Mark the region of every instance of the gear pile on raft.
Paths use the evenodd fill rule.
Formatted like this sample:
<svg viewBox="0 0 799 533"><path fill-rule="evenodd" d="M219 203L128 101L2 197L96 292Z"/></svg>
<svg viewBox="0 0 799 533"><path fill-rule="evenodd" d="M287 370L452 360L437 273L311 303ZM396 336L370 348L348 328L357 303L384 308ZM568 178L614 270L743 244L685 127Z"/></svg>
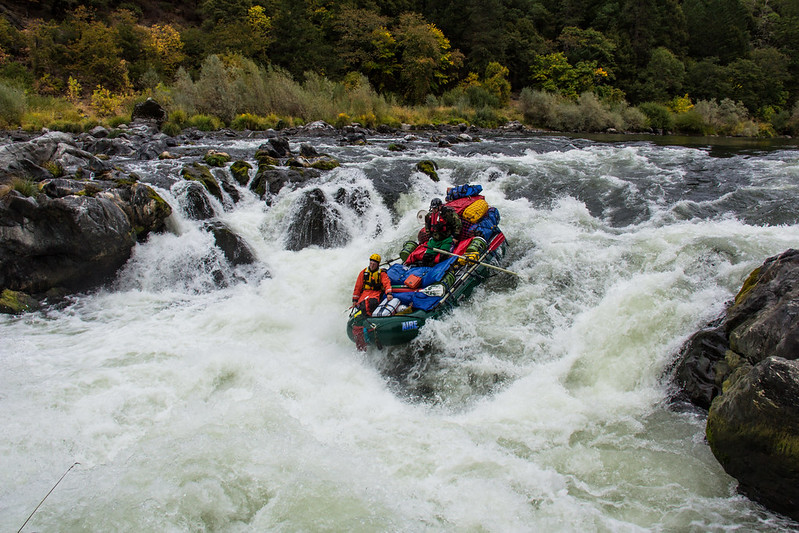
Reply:
<svg viewBox="0 0 799 533"><path fill-rule="evenodd" d="M487 204L480 185L467 184L448 189L445 202L438 198L431 200L430 210L425 216L425 227L420 230L415 240L406 241L399 254L401 263L388 262L389 268L381 270L380 255L372 254L368 267L361 271L356 280L347 332L360 351L371 345L379 347L403 344L414 339L426 321L437 318L468 297L478 285L499 271L514 274L500 267L506 248L505 237L499 227L500 215L498 209Z"/></svg>

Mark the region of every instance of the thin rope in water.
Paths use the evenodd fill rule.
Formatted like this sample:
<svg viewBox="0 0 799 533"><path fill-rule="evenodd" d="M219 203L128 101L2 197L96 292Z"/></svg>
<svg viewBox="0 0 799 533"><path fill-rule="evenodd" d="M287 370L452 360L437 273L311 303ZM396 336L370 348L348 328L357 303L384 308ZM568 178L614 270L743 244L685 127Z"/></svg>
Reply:
<svg viewBox="0 0 799 533"><path fill-rule="evenodd" d="M40 502L19 529L17 533L20 533L44 502L66 476L75 466L80 464L79 462L75 462L72 466L70 466L67 470L55 484Z"/></svg>

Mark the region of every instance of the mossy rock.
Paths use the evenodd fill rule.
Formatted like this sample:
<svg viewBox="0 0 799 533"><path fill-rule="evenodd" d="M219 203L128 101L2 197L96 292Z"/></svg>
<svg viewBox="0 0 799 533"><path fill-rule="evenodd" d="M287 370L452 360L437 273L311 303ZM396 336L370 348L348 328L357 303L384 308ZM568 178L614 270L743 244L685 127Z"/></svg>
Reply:
<svg viewBox="0 0 799 533"><path fill-rule="evenodd" d="M310 166L315 169L328 171L336 168L340 166L340 162L332 157L322 157L318 159L313 161Z"/></svg>
<svg viewBox="0 0 799 533"><path fill-rule="evenodd" d="M438 165L434 161L430 160L424 160L417 163L416 170L425 174L429 176L432 180L436 182L441 181L437 173Z"/></svg>
<svg viewBox="0 0 799 533"><path fill-rule="evenodd" d="M222 167L226 164L231 161L231 156L225 152L221 152L214 150L209 150L203 158L203 161L210 166L215 167Z"/></svg>
<svg viewBox="0 0 799 533"><path fill-rule="evenodd" d="M14 291L5 288L0 295L0 313L11 314L21 314L30 311L35 311L41 307L38 301L24 292Z"/></svg>
<svg viewBox="0 0 799 533"><path fill-rule="evenodd" d="M181 172L181 176L185 179L200 182L209 192L211 194L221 202L223 201L221 189L217 181L211 173L209 168L199 163L196 162L189 165L184 166Z"/></svg>
<svg viewBox="0 0 799 533"><path fill-rule="evenodd" d="M250 179L249 174L249 170L253 169L252 165L247 162L242 160L238 160L233 163L230 168L231 173L236 181L242 186L246 186Z"/></svg>
<svg viewBox="0 0 799 533"><path fill-rule="evenodd" d="M403 144L399 143L392 143L388 145L388 150L394 152L399 152L407 150L407 146Z"/></svg>
<svg viewBox="0 0 799 533"><path fill-rule="evenodd" d="M266 150L258 150L255 154L255 160L258 162L259 166L269 165L270 166L279 166L280 163L278 159L273 156Z"/></svg>

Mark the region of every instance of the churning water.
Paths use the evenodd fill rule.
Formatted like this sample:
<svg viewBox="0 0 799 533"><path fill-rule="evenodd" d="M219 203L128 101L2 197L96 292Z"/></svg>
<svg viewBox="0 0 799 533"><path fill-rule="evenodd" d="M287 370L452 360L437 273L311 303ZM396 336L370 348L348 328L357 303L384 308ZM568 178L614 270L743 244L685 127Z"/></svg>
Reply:
<svg viewBox="0 0 799 533"><path fill-rule="evenodd" d="M799 151L794 147L719 151L711 146L659 146L650 141L599 142L559 137L498 137L445 149L425 140L407 140L407 152L388 151L389 138L375 138L364 147L343 147L328 139L301 139L344 163L315 184L331 199L339 190L368 192L369 203L336 211L344 245L288 251L285 234L303 189L282 191L268 206L242 187L240 203L214 204L221 219L249 242L259 260L256 266L232 268L213 244L213 237L175 209L168 232L139 245L112 285L57 308L0 320L0 531L16 531L64 472L78 462L34 515L24 531L680 531L781 530L799 527L736 494L734 480L723 472L704 441L704 413L670 404L667 368L686 337L724 310L750 271L770 256L799 245ZM506 267L520 274L518 279L497 276L444 320L429 323L412 346L361 354L347 338L345 326L352 285L373 251L392 258L419 227L415 214L450 185L479 182L489 202L499 208L509 244ZM182 186L169 186L183 163L198 159L189 155L176 162L119 162L154 184L175 208ZM219 148L250 161L262 140L233 139L190 149ZM440 184L414 171L415 162L429 158L439 163Z"/></svg>

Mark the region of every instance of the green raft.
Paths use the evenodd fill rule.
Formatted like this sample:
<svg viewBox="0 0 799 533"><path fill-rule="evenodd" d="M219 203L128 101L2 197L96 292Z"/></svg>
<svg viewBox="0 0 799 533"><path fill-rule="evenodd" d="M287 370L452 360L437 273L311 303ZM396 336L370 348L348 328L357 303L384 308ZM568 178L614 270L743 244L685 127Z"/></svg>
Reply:
<svg viewBox="0 0 799 533"><path fill-rule="evenodd" d="M361 337L366 345L373 345L378 348L404 344L413 340L427 321L438 318L448 312L462 300L469 297L475 288L492 275L492 267L498 267L504 255L506 245L504 235L500 232L493 237L484 252L480 255L479 260L472 260L452 270L451 285L439 283L418 290L428 296L439 299L430 310L419 310L411 308L409 312L398 313L390 316L366 316L361 311L353 309L347 324L347 333L350 339L357 344L356 336Z"/></svg>

